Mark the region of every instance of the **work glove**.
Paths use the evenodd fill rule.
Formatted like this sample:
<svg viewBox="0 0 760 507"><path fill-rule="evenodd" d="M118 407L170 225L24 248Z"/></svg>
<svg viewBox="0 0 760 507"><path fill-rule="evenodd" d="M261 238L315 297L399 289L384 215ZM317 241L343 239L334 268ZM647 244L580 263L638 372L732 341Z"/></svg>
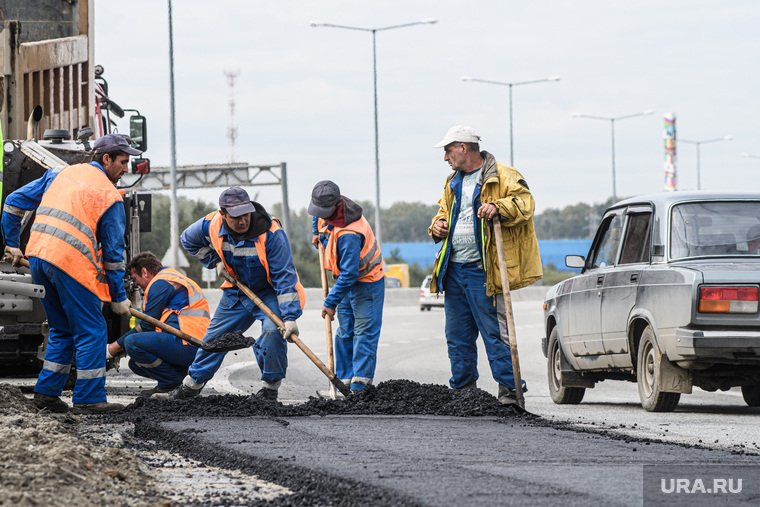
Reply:
<svg viewBox="0 0 760 507"><path fill-rule="evenodd" d="M123 316L131 316L130 310L132 305L129 299L124 300L119 302L112 302L111 307L112 311L117 314Z"/></svg>
<svg viewBox="0 0 760 507"><path fill-rule="evenodd" d="M24 254L19 248L6 246L5 251L7 256L12 256L11 263L13 267L19 266L20 259L24 258Z"/></svg>
<svg viewBox="0 0 760 507"><path fill-rule="evenodd" d="M110 369L114 369L118 372L120 368L120 362L121 358L126 357L126 351L122 349L114 355L110 354L109 344L107 344L106 349L106 359L107 357L106 365L106 371L109 371Z"/></svg>
<svg viewBox="0 0 760 507"><path fill-rule="evenodd" d="M299 331L297 326L296 321L286 321L284 323L283 338L287 341L292 343L293 342L291 338L292 335L299 336Z"/></svg>
<svg viewBox="0 0 760 507"><path fill-rule="evenodd" d="M217 275L222 278L226 280L230 280L232 277L225 265L224 262L221 261L217 263L216 267Z"/></svg>

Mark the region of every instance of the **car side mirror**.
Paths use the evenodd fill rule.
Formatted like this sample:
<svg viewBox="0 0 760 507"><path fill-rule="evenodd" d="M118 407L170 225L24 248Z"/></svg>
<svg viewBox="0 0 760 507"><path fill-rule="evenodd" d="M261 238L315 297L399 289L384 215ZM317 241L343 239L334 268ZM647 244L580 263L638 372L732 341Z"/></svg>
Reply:
<svg viewBox="0 0 760 507"><path fill-rule="evenodd" d="M585 257L578 255L565 255L565 263L567 267L574 268L585 268Z"/></svg>
<svg viewBox="0 0 760 507"><path fill-rule="evenodd" d="M140 114L130 116L130 137L134 147L143 152L147 151L148 147L147 140L147 129L146 118Z"/></svg>

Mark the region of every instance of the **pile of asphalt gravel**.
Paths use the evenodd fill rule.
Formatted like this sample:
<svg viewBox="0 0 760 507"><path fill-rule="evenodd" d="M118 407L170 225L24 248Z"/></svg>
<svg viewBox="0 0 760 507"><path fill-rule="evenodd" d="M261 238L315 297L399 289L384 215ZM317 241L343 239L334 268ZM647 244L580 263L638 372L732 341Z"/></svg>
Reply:
<svg viewBox="0 0 760 507"><path fill-rule="evenodd" d="M283 418L292 417L338 415L430 415L464 417L494 416L499 417L514 417L517 413L512 407L501 405L495 397L481 389L454 390L442 385L422 384L408 380L388 380L376 386L369 385L362 391L345 398L334 400L311 397L306 403L295 405L285 405L253 396L233 395L200 396L184 400L159 400L151 398L141 398L121 412L110 417L122 420L138 420L145 418L171 419L177 417L203 416L208 417L236 417L259 416Z"/></svg>

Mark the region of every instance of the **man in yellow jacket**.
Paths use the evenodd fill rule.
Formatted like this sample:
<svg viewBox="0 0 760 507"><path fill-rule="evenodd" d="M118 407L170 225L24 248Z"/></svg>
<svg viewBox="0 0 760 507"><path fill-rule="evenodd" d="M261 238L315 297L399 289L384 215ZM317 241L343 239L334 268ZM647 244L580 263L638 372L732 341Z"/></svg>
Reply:
<svg viewBox="0 0 760 507"><path fill-rule="evenodd" d="M499 383L498 400L505 404L517 403L510 350L507 341L506 314L502 297L494 297L502 292L495 242L489 222L498 212L500 216L510 289L517 289L530 285L542 277L541 262L532 219L535 205L527 183L517 170L497 162L491 153L479 150L480 136L471 126L458 125L451 128L434 148L444 148L444 159L454 171L446 180L438 211L429 230L430 237L443 244L435 261L431 292L445 292L446 335L452 374L450 385L454 389L475 388L478 377L476 340L479 332L482 336L494 379Z"/></svg>

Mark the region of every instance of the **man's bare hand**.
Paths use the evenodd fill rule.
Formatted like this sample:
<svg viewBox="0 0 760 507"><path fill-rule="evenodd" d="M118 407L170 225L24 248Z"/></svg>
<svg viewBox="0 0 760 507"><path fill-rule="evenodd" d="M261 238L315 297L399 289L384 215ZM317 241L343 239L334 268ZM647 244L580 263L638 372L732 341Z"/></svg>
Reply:
<svg viewBox="0 0 760 507"><path fill-rule="evenodd" d="M318 235L314 235L312 236L312 240L311 242L313 246L317 249L319 249L319 237Z"/></svg>
<svg viewBox="0 0 760 507"><path fill-rule="evenodd" d="M448 234L449 230L448 228L448 224L446 220L437 220L433 225L432 233L434 237L441 239L445 238Z"/></svg>
<svg viewBox="0 0 760 507"><path fill-rule="evenodd" d="M330 321L334 320L335 313L335 309L333 309L323 306L322 309L321 315L323 319L327 316L329 316Z"/></svg>
<svg viewBox="0 0 760 507"><path fill-rule="evenodd" d="M498 213L498 208L493 204L489 203L484 205L480 207L477 214L479 218L483 219L490 220Z"/></svg>

